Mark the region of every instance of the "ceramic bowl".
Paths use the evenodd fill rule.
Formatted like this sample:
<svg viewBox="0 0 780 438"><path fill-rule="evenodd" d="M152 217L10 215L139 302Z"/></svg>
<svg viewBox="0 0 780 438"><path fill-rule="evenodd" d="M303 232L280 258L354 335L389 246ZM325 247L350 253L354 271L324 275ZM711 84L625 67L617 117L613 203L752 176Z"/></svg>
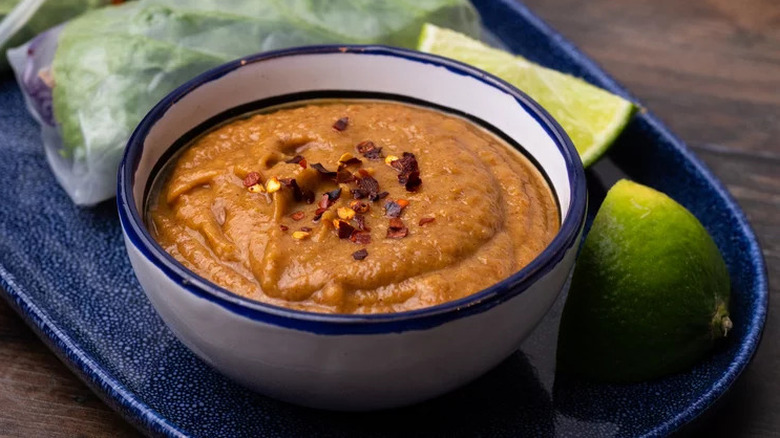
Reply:
<svg viewBox="0 0 780 438"><path fill-rule="evenodd" d="M510 85L477 69L444 58L400 49L371 46L315 46L265 53L232 62L207 72L167 95L142 121L130 139L119 171L118 208L128 256L147 297L173 333L201 359L236 381L269 396L302 405L335 410L370 410L411 404L443 394L478 377L510 355L539 322L560 293L572 268L585 219L586 185L581 161L566 134L538 104ZM360 315L324 314L292 310L249 300L197 276L165 252L147 231L142 214L153 177L177 149L219 122L247 112L282 103L321 97L341 97L398 100L434 107L472 119L514 143L543 171L552 187L561 212L562 227L550 245L525 268L493 286L465 298L424 309L390 314Z"/></svg>

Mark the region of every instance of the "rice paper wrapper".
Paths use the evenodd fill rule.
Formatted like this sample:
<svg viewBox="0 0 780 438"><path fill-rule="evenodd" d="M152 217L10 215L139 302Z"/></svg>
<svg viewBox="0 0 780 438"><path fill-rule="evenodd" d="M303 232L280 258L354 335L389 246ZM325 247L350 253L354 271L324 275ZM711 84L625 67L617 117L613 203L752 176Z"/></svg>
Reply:
<svg viewBox="0 0 780 438"><path fill-rule="evenodd" d="M116 189L116 171L127 141L135 127L155 104L179 85L207 70L237 58L264 51L311 44L383 44L414 48L423 23L430 22L477 37L480 30L479 16L467 0L333 0L329 1L307 0L140 0L115 7L109 7L89 12L60 27L42 34L21 47L9 51L8 55L30 111L40 125L47 158L57 179L77 205L91 205L113 197Z"/></svg>
<svg viewBox="0 0 780 438"><path fill-rule="evenodd" d="M103 200L111 198L115 192L116 169L121 150L111 153L86 153L78 159L61 153L64 149L59 125L55 122L52 98L52 80L50 68L56 51L62 27L61 25L38 36L26 44L8 51L8 60L13 70L23 95L27 109L40 126L42 140L47 160L58 182L77 205L91 205Z"/></svg>
<svg viewBox="0 0 780 438"><path fill-rule="evenodd" d="M117 0L0 0L0 47L0 51L5 52L8 48L17 46L33 38L37 35L88 10L97 8L116 3ZM0 72L5 72L8 68L5 57L0 57Z"/></svg>

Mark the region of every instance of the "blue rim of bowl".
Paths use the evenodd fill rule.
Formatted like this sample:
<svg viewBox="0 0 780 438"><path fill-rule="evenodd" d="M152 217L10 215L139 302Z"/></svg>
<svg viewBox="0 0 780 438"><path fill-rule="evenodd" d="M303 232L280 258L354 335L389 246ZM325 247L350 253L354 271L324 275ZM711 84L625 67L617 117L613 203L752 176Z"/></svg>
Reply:
<svg viewBox="0 0 780 438"><path fill-rule="evenodd" d="M117 198L119 217L128 242L172 280L191 293L221 306L234 313L253 320L282 327L321 334L335 335L389 333L428 329L465 316L483 312L523 292L559 264L569 249L573 248L584 224L587 198L585 174L579 155L564 130L542 107L527 95L508 83L483 71L459 62L434 55L394 47L353 45L323 45L301 47L261 53L230 62L206 72L179 87L164 98L146 115L131 136L119 168ZM196 88L246 66L268 60L299 55L319 55L324 54L355 54L401 58L405 60L442 67L452 73L476 79L513 97L520 106L537 121L555 143L564 159L569 180L570 199L568 213L553 241L528 265L509 277L487 288L466 297L434 306L405 312L362 315L316 313L280 307L245 298L198 276L168 254L150 235L134 202L133 189L136 171L142 155L145 139L151 129L170 107Z"/></svg>

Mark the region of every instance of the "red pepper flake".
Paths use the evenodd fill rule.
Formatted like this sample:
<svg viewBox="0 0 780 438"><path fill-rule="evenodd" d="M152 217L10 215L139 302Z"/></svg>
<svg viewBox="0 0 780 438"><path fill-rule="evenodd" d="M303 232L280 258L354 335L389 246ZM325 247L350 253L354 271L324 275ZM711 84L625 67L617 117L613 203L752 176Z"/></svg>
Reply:
<svg viewBox="0 0 780 438"><path fill-rule="evenodd" d="M419 226L423 226L427 224L435 221L435 217L424 217L419 220Z"/></svg>
<svg viewBox="0 0 780 438"><path fill-rule="evenodd" d="M335 201L339 199L342 191L341 187L336 189L332 191L328 192L327 192L323 195L327 195L328 199L329 199L328 203L328 207L329 206L336 202Z"/></svg>
<svg viewBox="0 0 780 438"><path fill-rule="evenodd" d="M385 216L392 218L397 218L401 215L403 208L398 202L392 201L386 201L384 205L385 211Z"/></svg>
<svg viewBox="0 0 780 438"><path fill-rule="evenodd" d="M307 161L306 159L302 159L298 164L304 169L308 168L307 167Z"/></svg>
<svg viewBox="0 0 780 438"><path fill-rule="evenodd" d="M350 190L354 199L368 198L369 200L374 201L381 199L389 194L385 192L378 193L379 187L378 181L362 169L359 172L362 177L357 179L358 188Z"/></svg>
<svg viewBox="0 0 780 438"><path fill-rule="evenodd" d="M302 227L301 226L300 231L307 232L311 232L312 230L312 228L308 227Z"/></svg>
<svg viewBox="0 0 780 438"><path fill-rule="evenodd" d="M354 181L355 179L354 175L349 171L348 170L341 168L343 169L338 170L336 177L336 182L339 183L348 183Z"/></svg>
<svg viewBox="0 0 780 438"><path fill-rule="evenodd" d="M293 220L298 221L304 218L305 216L305 212L301 211L297 211L293 213L290 216Z"/></svg>
<svg viewBox="0 0 780 438"><path fill-rule="evenodd" d="M357 213L353 219L357 225L357 229L361 231L370 231L370 228L367 227L365 221L365 216L358 214Z"/></svg>
<svg viewBox="0 0 780 438"><path fill-rule="evenodd" d="M321 207L316 210L315 209L315 214L313 218L313 222L316 222L320 220L322 218L321 217L327 209L328 208L323 208Z"/></svg>
<svg viewBox="0 0 780 438"><path fill-rule="evenodd" d="M391 218L389 222L389 226L387 232L387 238L392 238L397 239L405 237L408 235L408 228L404 224L402 220L397 218Z"/></svg>
<svg viewBox="0 0 780 438"><path fill-rule="evenodd" d="M329 192L323 193L323 194L318 205L319 208L315 211L315 215L313 219L315 222L319 220L324 212L339 199L342 191L341 187Z"/></svg>
<svg viewBox="0 0 780 438"><path fill-rule="evenodd" d="M338 167L347 167L351 165L357 165L362 164L362 160L356 157L352 157L345 161L340 162L340 166Z"/></svg>
<svg viewBox="0 0 780 438"><path fill-rule="evenodd" d="M354 243L359 244L366 245L371 243L371 238L370 233L361 231L356 231L350 236L350 240Z"/></svg>
<svg viewBox="0 0 780 438"><path fill-rule="evenodd" d="M419 172L419 167L416 158L413 153L404 152L401 158L392 162L391 166L399 172L398 179L399 183L404 185L407 191L413 192L417 190L422 183Z"/></svg>
<svg viewBox="0 0 780 438"><path fill-rule="evenodd" d="M329 207L330 203L329 201L329 197L326 193L321 196L320 202L318 204L318 211L321 210L325 210Z"/></svg>
<svg viewBox="0 0 780 438"><path fill-rule="evenodd" d="M340 132L345 130L348 126L349 118L347 117L343 117L339 119L333 124L333 129Z"/></svg>
<svg viewBox="0 0 780 438"><path fill-rule="evenodd" d="M282 229L280 230L284 232L288 231L289 227L285 225L281 224L280 223L279 228Z"/></svg>
<svg viewBox="0 0 780 438"><path fill-rule="evenodd" d="M243 185L247 188L259 183L261 178L261 175L257 172L251 172L247 174L243 180Z"/></svg>
<svg viewBox="0 0 780 438"><path fill-rule="evenodd" d="M359 261L363 260L368 256L368 252L365 248L360 250L356 251L352 254L353 259Z"/></svg>
<svg viewBox="0 0 780 438"><path fill-rule="evenodd" d="M422 185L422 181L419 175L419 171L415 171L409 174L407 181L404 185L407 191L411 192L415 192Z"/></svg>
<svg viewBox="0 0 780 438"><path fill-rule="evenodd" d="M382 153L382 147L377 147L372 141L366 140L368 141L363 141L356 145L356 150L360 153L366 158L373 161L377 161L382 159L385 157Z"/></svg>
<svg viewBox="0 0 780 438"><path fill-rule="evenodd" d="M318 171L321 175L322 176L328 178L336 178L337 174L337 172L328 170L320 163L315 163L311 165L311 167Z"/></svg>
<svg viewBox="0 0 780 438"><path fill-rule="evenodd" d="M347 222L342 220L337 220L338 225L337 230L339 239L346 239L350 238L355 230L355 228Z"/></svg>
<svg viewBox="0 0 780 438"><path fill-rule="evenodd" d="M365 175L357 181L358 187L363 190L369 194L376 194L379 189L379 183L375 178L370 175Z"/></svg>
<svg viewBox="0 0 780 438"><path fill-rule="evenodd" d="M367 203L359 200L352 200L349 205L356 213L360 213L360 214L368 212L371 206Z"/></svg>
<svg viewBox="0 0 780 438"><path fill-rule="evenodd" d="M341 187L330 192L323 193L320 201L318 205L321 209L327 209L332 205L340 198L341 192Z"/></svg>

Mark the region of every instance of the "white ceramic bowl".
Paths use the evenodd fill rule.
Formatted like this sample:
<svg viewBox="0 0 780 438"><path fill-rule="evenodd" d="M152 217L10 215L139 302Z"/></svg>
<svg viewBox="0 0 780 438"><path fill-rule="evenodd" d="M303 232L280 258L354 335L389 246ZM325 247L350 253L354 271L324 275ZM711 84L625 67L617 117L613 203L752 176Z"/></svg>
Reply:
<svg viewBox="0 0 780 438"><path fill-rule="evenodd" d="M303 47L257 55L221 66L178 88L152 109L131 137L119 171L118 207L128 255L139 281L156 310L178 338L207 363L238 382L270 396L298 404L336 410L366 410L394 407L432 398L471 381L508 357L543 317L560 292L572 268L585 217L586 196L585 179L580 159L565 133L539 105L513 87L481 71L444 58L395 48L354 46ZM522 270L491 287L462 299L423 309L392 314L364 315L319 314L281 308L245 299L194 274L164 251L145 228L142 212L152 178L176 148L217 122L244 112L292 100L341 96L411 100L466 115L517 142L548 177L560 207L562 225L559 233L543 253Z"/></svg>

